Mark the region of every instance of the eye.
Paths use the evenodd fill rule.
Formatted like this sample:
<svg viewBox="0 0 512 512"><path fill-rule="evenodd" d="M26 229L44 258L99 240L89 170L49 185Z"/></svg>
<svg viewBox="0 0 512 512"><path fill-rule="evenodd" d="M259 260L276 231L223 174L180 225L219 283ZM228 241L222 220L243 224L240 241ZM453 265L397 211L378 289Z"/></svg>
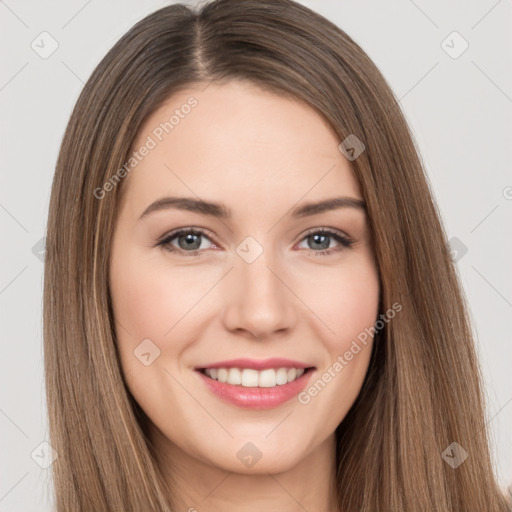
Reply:
<svg viewBox="0 0 512 512"><path fill-rule="evenodd" d="M311 231L302 239L308 242L309 249L317 255L329 255L333 253L338 252L346 248L350 248L355 242L353 239L338 232L329 229L317 228L313 231ZM329 247L333 239L339 244L334 247Z"/></svg>
<svg viewBox="0 0 512 512"><path fill-rule="evenodd" d="M202 243L202 238L212 241L203 230L199 228L183 228L168 234L156 244L161 247L170 252L178 252L185 256L198 256L202 254L206 248ZM331 229L321 228L317 228L307 233L302 240L308 242L309 248L315 255L326 256L352 246L355 241L351 238ZM329 247L334 239L338 245L334 247ZM177 241L177 247L173 242Z"/></svg>
<svg viewBox="0 0 512 512"><path fill-rule="evenodd" d="M165 236L157 245L162 247L169 252L180 252L187 256L193 256L200 255L203 250L206 249L202 243L201 237L209 240L205 232L198 228L193 229L189 228L184 228L171 233ZM177 247L171 243L176 239L178 246Z"/></svg>

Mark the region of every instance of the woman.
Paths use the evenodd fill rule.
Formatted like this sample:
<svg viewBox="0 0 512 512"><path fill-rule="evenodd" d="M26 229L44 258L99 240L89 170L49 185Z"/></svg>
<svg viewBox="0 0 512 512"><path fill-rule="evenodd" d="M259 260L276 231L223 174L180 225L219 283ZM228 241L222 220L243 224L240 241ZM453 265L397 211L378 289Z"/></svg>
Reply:
<svg viewBox="0 0 512 512"><path fill-rule="evenodd" d="M321 511L508 510L492 471L484 415L481 382L467 313L442 226L408 127L388 84L362 49L334 24L291 0L216 0L195 11L183 5L166 6L136 24L106 55L84 87L64 136L51 194L45 266L44 338L51 445L60 454L53 467L58 510L317 510Z"/></svg>

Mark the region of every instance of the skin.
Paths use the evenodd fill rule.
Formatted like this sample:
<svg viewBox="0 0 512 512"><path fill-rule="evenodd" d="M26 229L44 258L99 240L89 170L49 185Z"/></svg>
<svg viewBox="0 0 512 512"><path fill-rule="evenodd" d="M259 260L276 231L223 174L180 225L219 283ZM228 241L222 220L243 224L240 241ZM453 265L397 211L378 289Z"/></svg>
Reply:
<svg viewBox="0 0 512 512"><path fill-rule="evenodd" d="M133 147L140 148L155 128L193 95L199 103L126 177L112 245L109 279L122 366L130 391L149 419L149 432L166 478L175 483L180 510L247 511L337 510L335 491L335 431L359 393L370 360L372 338L307 405L294 398L271 410L249 410L227 403L211 393L193 367L239 357L258 359L281 357L302 361L316 367L308 383L313 383L347 351L357 336L377 320L379 291L378 276L364 210L345 207L302 218L292 218L289 210L307 202L341 196L363 199L349 162L337 147L341 142L319 114L303 103L265 92L250 83L234 81L221 85L198 84L176 94L150 116L140 130ZM222 202L234 212L228 220L177 209L163 209L139 218L149 204L168 195ZM157 245L159 239L177 228L203 228L208 234L199 238L201 255L188 256L186 242L176 237L170 244L176 253ZM247 263L235 250L247 236L252 236L264 251L253 263ZM327 227L355 240L348 249L334 238L320 239L321 248L307 231ZM161 353L148 367L133 354L143 339L150 339ZM251 468L244 465L236 455L250 441L263 455ZM330 255L317 254L326 247L334 250Z"/></svg>

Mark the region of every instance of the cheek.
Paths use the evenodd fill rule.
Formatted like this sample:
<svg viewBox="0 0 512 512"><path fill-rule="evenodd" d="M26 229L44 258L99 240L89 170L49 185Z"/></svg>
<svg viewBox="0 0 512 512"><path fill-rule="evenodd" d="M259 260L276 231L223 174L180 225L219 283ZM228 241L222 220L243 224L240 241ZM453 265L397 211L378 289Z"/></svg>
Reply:
<svg viewBox="0 0 512 512"><path fill-rule="evenodd" d="M125 327L124 334L128 331L131 335L134 341L144 338L163 340L208 289L208 283L195 278L192 286L190 280L190 272L182 272L178 269L172 272L168 268L162 268L161 263L149 261L139 257L126 258L119 261L112 273L111 285L112 299L115 317Z"/></svg>
<svg viewBox="0 0 512 512"><path fill-rule="evenodd" d="M380 290L377 270L370 255L362 257L358 254L358 259L324 273L321 280L317 280L314 288L309 287L309 293L311 309L327 328L322 336L328 346L330 352L338 354L347 350L352 340L375 324L377 319Z"/></svg>
<svg viewBox="0 0 512 512"><path fill-rule="evenodd" d="M322 424L325 432L331 432L341 423L358 396L365 378L371 356L375 323L378 317L379 285L376 269L370 265L364 265L359 268L353 267L348 272L339 272L331 279L331 286L336 286L338 292L329 294L328 300L318 301L317 315L329 326L329 331L322 329L323 334L321 338L328 354L325 362L298 398L300 403L306 407L311 422Z"/></svg>
<svg viewBox="0 0 512 512"><path fill-rule="evenodd" d="M183 353L194 338L191 333L197 324L198 312L203 305L202 299L220 278L207 269L203 273L193 272L187 267L169 269L170 265L164 257L149 257L134 250L119 251L111 270L110 286L114 316L116 322L117 344L120 356L122 368L131 391L136 399L148 412L159 401L155 398L163 382L171 378L162 370L175 371Z"/></svg>
<svg viewBox="0 0 512 512"><path fill-rule="evenodd" d="M179 319L180 302L179 283L171 283L163 282L156 268L135 250L123 250L120 243L117 251L113 252L110 276L110 287L114 318L116 322L117 344L124 373L129 376L128 380L132 393L136 396L142 385L151 387L152 379L156 378L161 357L170 350L163 346L164 335ZM179 346L174 346L173 350L179 351Z"/></svg>
<svg viewBox="0 0 512 512"><path fill-rule="evenodd" d="M129 390L148 417L154 418L161 414L161 404L177 401L174 393L179 396L180 390L172 386L172 378L163 371L167 368L172 372L172 365L168 362L177 360L186 345L184 337L173 335L181 326L180 320L186 313L186 306L193 298L187 299L191 295L190 287L183 286L184 275L177 272L163 279L162 268L134 252L126 251L122 257L118 257L111 269L110 287L114 314L116 321L117 344L120 356L122 368ZM167 385L167 394L162 394L162 389Z"/></svg>
<svg viewBox="0 0 512 512"><path fill-rule="evenodd" d="M378 317L378 310L380 290L378 272L371 254L367 254L335 269L330 275L326 275L320 284L324 291L320 294L319 289L310 297L315 305L315 314L323 321L316 324L320 326L318 333L329 355L324 364L302 396L301 403L308 404L312 411L321 415L328 409L337 413L324 419L333 428L341 421L359 393L368 367L372 349L375 323Z"/></svg>

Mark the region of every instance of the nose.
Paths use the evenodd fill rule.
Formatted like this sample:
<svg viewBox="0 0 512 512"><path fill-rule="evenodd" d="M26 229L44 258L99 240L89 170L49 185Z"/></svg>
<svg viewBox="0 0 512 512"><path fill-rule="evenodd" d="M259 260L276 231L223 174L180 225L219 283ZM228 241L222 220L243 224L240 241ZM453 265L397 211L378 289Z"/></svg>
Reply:
<svg viewBox="0 0 512 512"><path fill-rule="evenodd" d="M291 288L289 276L266 254L270 251L264 251L255 261L249 263L238 257L225 283L225 299L223 319L226 329L239 334L244 333L250 337L263 340L271 338L277 334L281 335L293 329L298 317L297 307L300 302L295 296Z"/></svg>

